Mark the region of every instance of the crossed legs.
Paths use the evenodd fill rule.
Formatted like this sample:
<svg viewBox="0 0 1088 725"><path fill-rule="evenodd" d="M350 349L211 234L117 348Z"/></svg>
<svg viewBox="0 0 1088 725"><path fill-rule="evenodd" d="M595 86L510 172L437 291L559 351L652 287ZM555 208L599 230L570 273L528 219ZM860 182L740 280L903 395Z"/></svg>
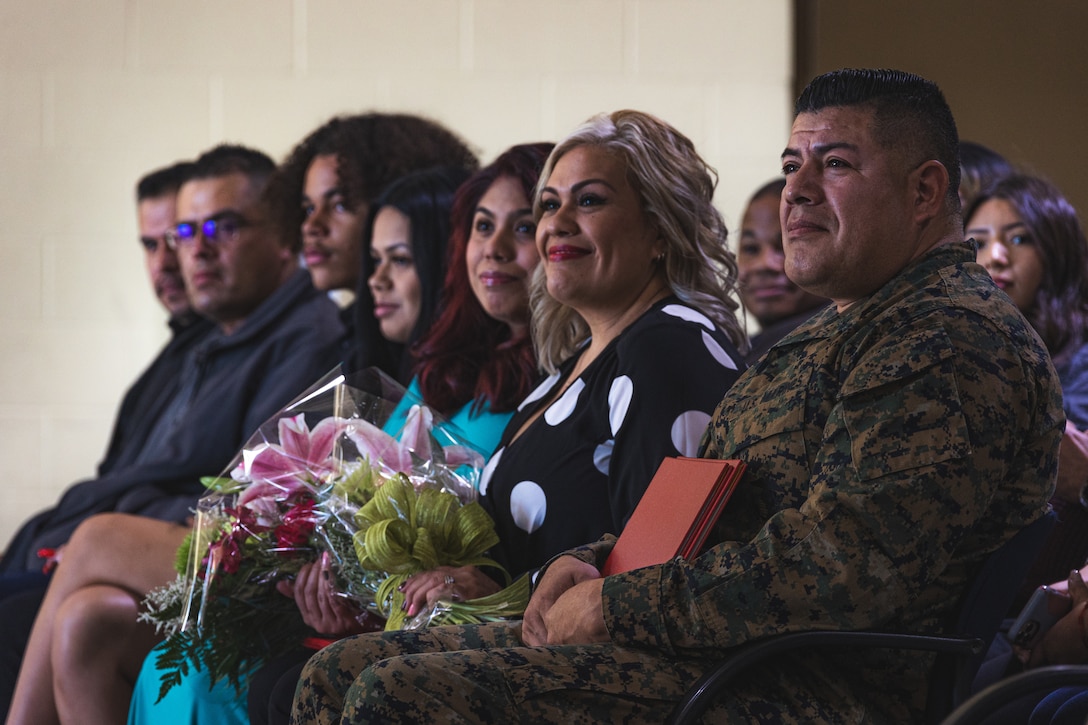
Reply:
<svg viewBox="0 0 1088 725"><path fill-rule="evenodd" d="M144 657L157 640L152 627L135 621L140 601L149 590L174 578L174 554L189 529L170 523L126 514L101 514L86 520L73 534L49 585L32 630L8 718L8 725L52 725L62 723L114 723L124 720L132 685Z"/></svg>

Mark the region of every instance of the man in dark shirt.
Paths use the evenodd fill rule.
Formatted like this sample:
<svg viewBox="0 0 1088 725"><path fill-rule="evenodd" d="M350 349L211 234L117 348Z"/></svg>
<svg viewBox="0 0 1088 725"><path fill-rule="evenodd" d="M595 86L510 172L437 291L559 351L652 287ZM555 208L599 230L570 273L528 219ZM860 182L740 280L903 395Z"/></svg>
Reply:
<svg viewBox="0 0 1088 725"><path fill-rule="evenodd" d="M124 466L114 465L106 475L75 484L66 491L57 506L32 518L17 534L4 556L0 577L41 568L38 550L61 546L80 522L94 513L117 511L176 521L184 520L202 489L199 478L220 473L247 437L269 416L338 362L336 346L345 331L331 302L312 287L308 274L297 266L298 234L274 228L268 221L261 194L276 165L265 154L238 146L220 146L202 155L177 194L178 224L170 231L194 311L214 321L216 328L191 349L177 379L177 389L145 432L139 451Z"/></svg>
<svg viewBox="0 0 1088 725"><path fill-rule="evenodd" d="M79 524L98 512L121 512L181 523L203 490L200 477L218 475L259 425L338 363L344 329L334 305L312 286L308 273L298 266L298 232L273 226L262 192L276 165L261 152L237 146L219 146L202 155L177 193L177 222L164 238L177 256L193 310L214 322L214 328L191 347L176 379L175 389L145 432L139 449L126 463L115 462L105 475L70 486L56 506L33 517L17 533L0 563L0 707L7 707L29 631L46 586L45 577L31 578L41 567L40 549L61 547Z"/></svg>
<svg viewBox="0 0 1088 725"><path fill-rule="evenodd" d="M130 462L143 444L146 434L174 392L183 361L190 349L215 327L213 323L192 310L185 288L176 254L166 243L166 233L176 222L176 199L179 186L192 169L192 162L180 162L171 166L150 172L139 180L136 189L139 237L143 249L148 276L157 298L169 315L170 340L148 367L127 391L119 409L105 456L98 466L97 476L104 476L116 467Z"/></svg>

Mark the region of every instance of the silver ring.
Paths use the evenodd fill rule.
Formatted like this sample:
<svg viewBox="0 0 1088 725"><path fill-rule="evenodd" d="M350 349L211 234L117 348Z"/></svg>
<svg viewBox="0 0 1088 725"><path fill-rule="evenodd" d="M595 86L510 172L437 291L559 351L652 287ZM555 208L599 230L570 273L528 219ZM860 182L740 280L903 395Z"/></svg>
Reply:
<svg viewBox="0 0 1088 725"><path fill-rule="evenodd" d="M444 578L444 582L447 586L451 586L455 584L455 580L453 576L447 574Z"/></svg>

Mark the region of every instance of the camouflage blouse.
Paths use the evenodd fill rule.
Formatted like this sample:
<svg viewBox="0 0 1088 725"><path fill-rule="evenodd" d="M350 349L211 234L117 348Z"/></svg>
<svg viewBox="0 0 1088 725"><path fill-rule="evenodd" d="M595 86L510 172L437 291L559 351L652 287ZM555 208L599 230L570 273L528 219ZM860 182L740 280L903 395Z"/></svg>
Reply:
<svg viewBox="0 0 1088 725"><path fill-rule="evenodd" d="M782 340L735 384L715 413L704 444L704 456L743 459L748 471L715 530L717 543L693 561L678 560L606 579L604 590L605 619L615 645L645 652L648 658L690 665L752 639L795 630L884 628L920 632L940 630L981 560L1045 510L1056 472L1058 447L1064 422L1058 380L1044 347L1017 309L997 289L965 243L931 250L873 295L839 312L831 306ZM768 669L768 677L823 702L829 712L856 711L869 719L916 720L925 700L929 655L880 651L794 656ZM602 562L611 544L605 540L576 554L589 561Z"/></svg>

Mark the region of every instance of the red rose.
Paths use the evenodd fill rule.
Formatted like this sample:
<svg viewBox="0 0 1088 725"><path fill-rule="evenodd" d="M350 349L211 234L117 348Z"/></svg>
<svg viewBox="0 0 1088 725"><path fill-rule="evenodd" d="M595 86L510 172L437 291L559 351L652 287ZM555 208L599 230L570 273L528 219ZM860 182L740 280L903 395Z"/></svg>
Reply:
<svg viewBox="0 0 1088 725"><path fill-rule="evenodd" d="M216 545L220 550L220 568L223 573L228 574L233 574L238 571L242 558L242 553L241 548L237 540L234 536L227 536Z"/></svg>
<svg viewBox="0 0 1088 725"><path fill-rule="evenodd" d="M313 531L313 519L298 519L291 521L287 521L285 516L284 523L279 526L275 527L275 543L282 549L295 549L310 540L310 535Z"/></svg>

